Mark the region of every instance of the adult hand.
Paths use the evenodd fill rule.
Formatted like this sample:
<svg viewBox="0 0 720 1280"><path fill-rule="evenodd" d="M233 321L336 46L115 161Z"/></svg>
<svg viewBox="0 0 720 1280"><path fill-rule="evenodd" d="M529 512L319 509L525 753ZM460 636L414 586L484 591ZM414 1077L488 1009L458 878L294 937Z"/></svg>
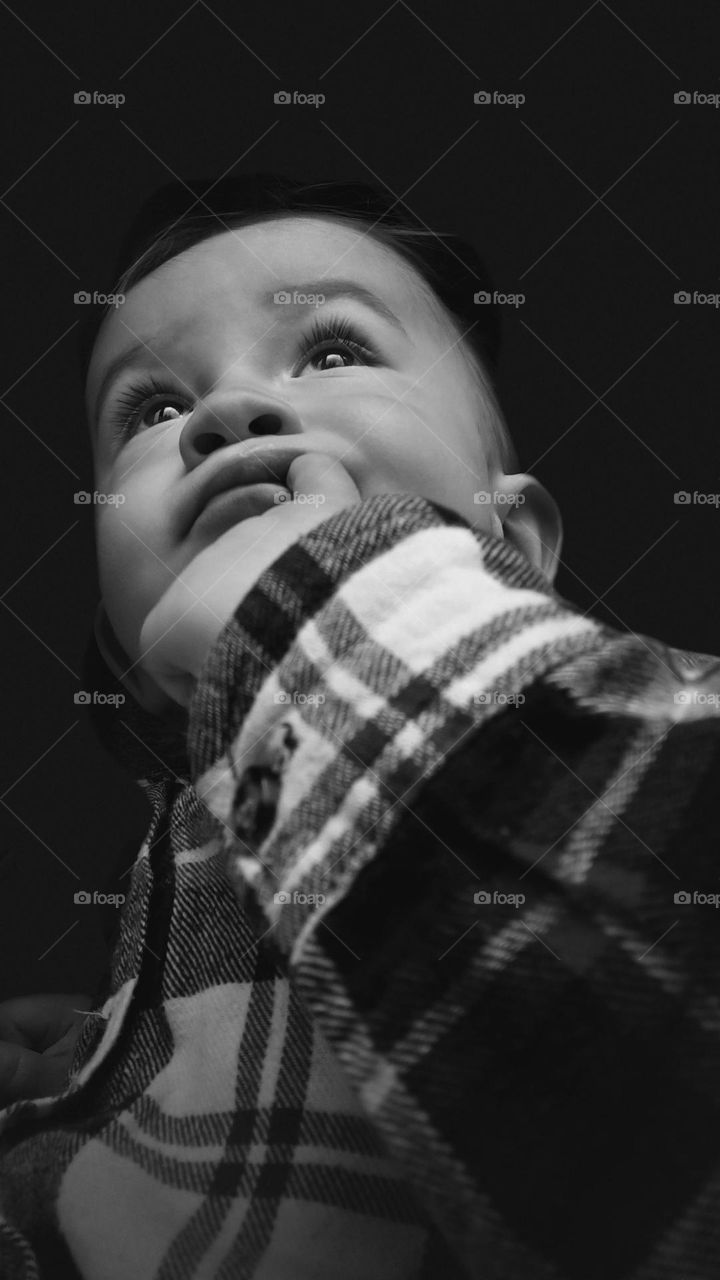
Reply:
<svg viewBox="0 0 720 1280"><path fill-rule="evenodd" d="M315 526L346 507L362 501L359 490L342 464L336 459L321 453L306 453L292 460L285 482L293 499L279 503L259 516L245 518L216 539L187 565L149 613L140 632L141 665L170 698L188 708L202 665L215 639L258 578L285 550Z"/></svg>
<svg viewBox="0 0 720 1280"><path fill-rule="evenodd" d="M66 994L41 994L15 998L0 1002L0 1107L6 1107L16 1100L46 1096L61 1092L65 1086L76 1042L83 1022L93 1003L93 996L81 993Z"/></svg>

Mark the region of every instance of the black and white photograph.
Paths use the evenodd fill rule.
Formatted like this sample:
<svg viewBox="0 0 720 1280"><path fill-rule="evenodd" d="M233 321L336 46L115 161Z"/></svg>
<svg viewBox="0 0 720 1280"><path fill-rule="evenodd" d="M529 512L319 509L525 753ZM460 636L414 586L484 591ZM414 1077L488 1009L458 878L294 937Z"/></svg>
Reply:
<svg viewBox="0 0 720 1280"><path fill-rule="evenodd" d="M3 719L0 807L0 1280L720 1280L720 1271L720 747L720 5L619 0L478 0L472 5L392 0L368 7L194 1L67 6L0 0L0 53L6 90L0 156L3 287L2 647Z"/></svg>

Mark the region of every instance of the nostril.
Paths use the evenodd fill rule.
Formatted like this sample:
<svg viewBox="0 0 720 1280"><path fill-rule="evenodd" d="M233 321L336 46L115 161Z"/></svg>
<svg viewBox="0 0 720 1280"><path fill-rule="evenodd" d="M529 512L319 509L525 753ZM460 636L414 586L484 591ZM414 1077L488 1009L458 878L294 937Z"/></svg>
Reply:
<svg viewBox="0 0 720 1280"><path fill-rule="evenodd" d="M261 435L268 434L277 434L281 428L282 424L280 416L273 413L269 413L260 415L252 420L249 425L250 432Z"/></svg>
<svg viewBox="0 0 720 1280"><path fill-rule="evenodd" d="M226 436L219 432L207 431L209 432L199 432L193 436L192 443L195 453L204 456L208 455L231 442ZM275 413L265 413L257 416L249 422L248 429L251 434L258 435L278 435L282 429L282 419L280 415ZM238 435L237 440L242 439Z"/></svg>
<svg viewBox="0 0 720 1280"><path fill-rule="evenodd" d="M222 437L216 433L201 433L195 437L193 444L196 451L203 456L207 455L214 451L225 443Z"/></svg>

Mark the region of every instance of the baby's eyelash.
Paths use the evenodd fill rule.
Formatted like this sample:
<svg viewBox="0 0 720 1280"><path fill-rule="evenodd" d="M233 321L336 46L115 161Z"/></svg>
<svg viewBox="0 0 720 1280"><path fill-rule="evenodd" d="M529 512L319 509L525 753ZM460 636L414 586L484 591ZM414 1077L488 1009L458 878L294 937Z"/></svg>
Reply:
<svg viewBox="0 0 720 1280"><path fill-rule="evenodd" d="M134 432L142 410L149 406L150 401L155 397L162 403L180 399L168 394L168 388L155 379L151 374L131 384L122 392L118 393L113 407L108 416L113 444L120 444Z"/></svg>
<svg viewBox="0 0 720 1280"><path fill-rule="evenodd" d="M324 343L324 350L328 350L328 344L334 342L344 345L354 354L370 363L378 363L379 356L372 342L357 325L343 318L332 319L319 317L314 320L309 334L301 336L299 343L299 357L301 362Z"/></svg>
<svg viewBox="0 0 720 1280"><path fill-rule="evenodd" d="M300 337L297 367L302 365L313 354L319 355L338 346L342 346L357 358L371 365L379 363L379 355L374 345L364 332L355 323L342 318L318 318L313 321L310 332ZM117 395L114 405L108 416L113 445L119 445L134 434L143 412L150 408L152 400L156 400L156 408L166 404L181 405L183 397L172 394L167 387L150 375L145 375Z"/></svg>

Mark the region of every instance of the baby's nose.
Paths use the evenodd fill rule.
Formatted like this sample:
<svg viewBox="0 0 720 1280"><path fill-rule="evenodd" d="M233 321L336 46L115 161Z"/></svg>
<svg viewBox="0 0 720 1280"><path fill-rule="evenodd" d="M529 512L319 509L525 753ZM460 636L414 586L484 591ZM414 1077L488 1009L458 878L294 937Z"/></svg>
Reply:
<svg viewBox="0 0 720 1280"><path fill-rule="evenodd" d="M218 448L259 436L288 436L302 432L302 425L296 412L289 406L261 393L249 391L212 395L199 403L188 416L180 435L179 445L181 454L188 470L196 466L200 461Z"/></svg>

